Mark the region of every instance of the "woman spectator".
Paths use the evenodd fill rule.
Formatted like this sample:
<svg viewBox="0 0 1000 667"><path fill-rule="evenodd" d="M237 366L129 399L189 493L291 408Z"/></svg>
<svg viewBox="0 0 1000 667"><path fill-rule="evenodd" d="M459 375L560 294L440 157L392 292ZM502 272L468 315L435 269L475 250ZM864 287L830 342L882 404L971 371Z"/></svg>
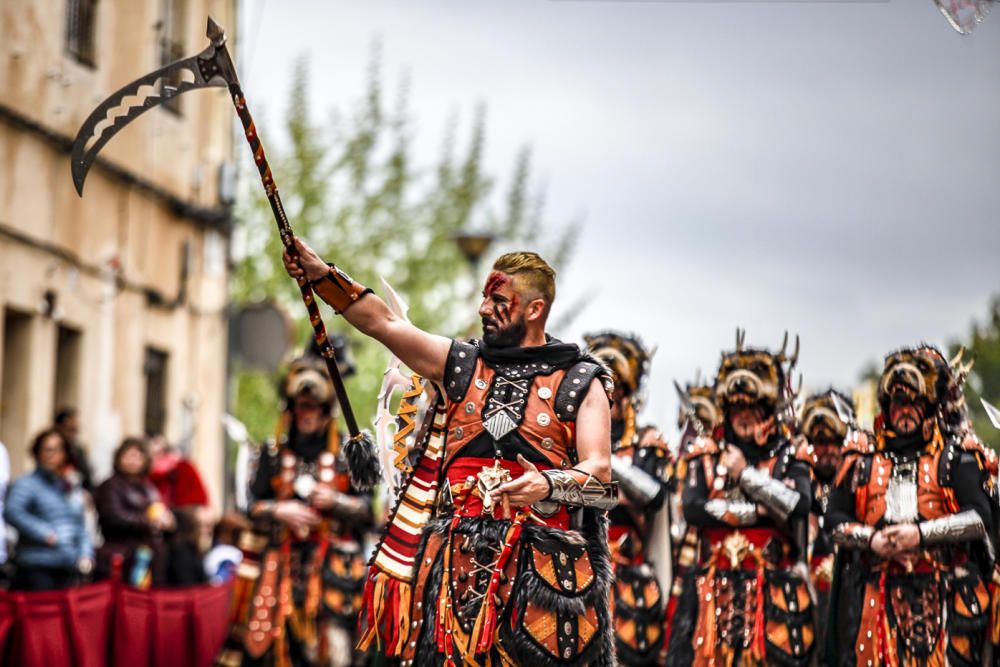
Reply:
<svg viewBox="0 0 1000 667"><path fill-rule="evenodd" d="M150 459L144 440L137 438L126 438L114 453L114 473L97 489L96 500L100 526L105 542L98 552L97 567L98 579L112 576L116 559L121 558L121 575L130 583L137 586L160 585L165 584L166 553L163 532L173 530L175 523L173 514L160 501L158 493L146 478L150 464Z"/></svg>
<svg viewBox="0 0 1000 667"><path fill-rule="evenodd" d="M71 495L71 485L61 476L69 455L66 440L56 430L48 430L37 435L30 449L36 463L36 470L19 478L11 486L4 515L7 522L17 529L19 537L15 558L17 568L14 589L32 591L64 588L72 584L78 573L88 574L93 564L93 549L84 524L83 508L77 495Z"/></svg>

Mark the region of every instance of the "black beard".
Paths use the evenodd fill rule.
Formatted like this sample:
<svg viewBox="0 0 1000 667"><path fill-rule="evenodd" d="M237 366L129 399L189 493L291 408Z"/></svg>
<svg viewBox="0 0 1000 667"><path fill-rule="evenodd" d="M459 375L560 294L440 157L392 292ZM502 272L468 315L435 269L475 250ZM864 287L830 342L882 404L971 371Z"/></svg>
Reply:
<svg viewBox="0 0 1000 667"><path fill-rule="evenodd" d="M511 322L506 328L499 328L493 320L488 322L494 326L492 333L486 330L484 321L483 338L484 342L489 346L495 348L509 348L521 346L526 334L526 325L523 319Z"/></svg>

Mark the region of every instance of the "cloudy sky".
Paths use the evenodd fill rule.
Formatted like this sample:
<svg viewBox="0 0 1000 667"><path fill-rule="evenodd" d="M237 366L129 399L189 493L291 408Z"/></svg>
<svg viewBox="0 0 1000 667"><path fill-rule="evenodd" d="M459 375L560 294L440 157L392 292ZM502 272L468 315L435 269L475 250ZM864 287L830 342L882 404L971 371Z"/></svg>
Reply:
<svg viewBox="0 0 1000 667"><path fill-rule="evenodd" d="M793 2L545 1L541 0L324 2L244 0L242 58L247 95L274 116L282 109L287 79L296 56L310 56L318 108L345 107L362 93L373 40L381 39L387 82L409 73L416 126L415 146L423 162L435 160L448 117L469 118L480 101L488 107L486 161L489 172L508 174L518 147L531 144L537 176L546 186L548 220L584 219L578 253L559 281L563 306L592 290L595 296L564 337L599 328L634 330L657 347L647 415L663 424L672 424L676 402L669 381L715 370L721 348L732 346L736 325L746 327L751 345L778 345L785 328L802 335L801 367L807 386L852 385L864 365L894 347L922 340L942 344L966 331L1000 289L1000 14L987 17L970 38L955 34L930 0Z"/></svg>

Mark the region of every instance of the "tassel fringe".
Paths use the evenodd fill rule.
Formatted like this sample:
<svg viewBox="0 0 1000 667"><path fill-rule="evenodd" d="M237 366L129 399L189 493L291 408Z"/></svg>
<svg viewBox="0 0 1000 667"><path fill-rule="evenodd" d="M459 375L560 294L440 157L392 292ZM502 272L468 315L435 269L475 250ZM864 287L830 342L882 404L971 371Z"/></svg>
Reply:
<svg viewBox="0 0 1000 667"><path fill-rule="evenodd" d="M394 578L385 573L372 570L366 582L363 597L362 614L359 620L359 630L361 637L358 643L359 650L366 651L373 643L388 656L400 656L409 637L412 590L411 584Z"/></svg>

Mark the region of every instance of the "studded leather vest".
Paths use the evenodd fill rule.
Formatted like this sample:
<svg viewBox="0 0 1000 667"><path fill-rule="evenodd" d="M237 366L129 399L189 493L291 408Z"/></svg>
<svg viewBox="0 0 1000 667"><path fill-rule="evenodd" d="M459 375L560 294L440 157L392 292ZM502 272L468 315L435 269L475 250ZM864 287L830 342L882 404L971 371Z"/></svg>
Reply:
<svg viewBox="0 0 1000 667"><path fill-rule="evenodd" d="M860 458L855 467L855 495L856 515L862 523L872 526L920 521L933 519L956 512L958 508L954 493L947 480L949 472L948 463L950 459L945 448L933 453L926 453L910 461L894 461L888 453L880 452Z"/></svg>
<svg viewBox="0 0 1000 667"><path fill-rule="evenodd" d="M448 414L444 468L448 467L460 457L493 458L514 461L519 453L540 467L570 468L578 461L575 443L576 416L593 380L600 376L609 395L613 387L604 367L581 354L573 361L556 364L540 359L491 364L483 357L478 343L454 341L450 351L444 380Z"/></svg>

